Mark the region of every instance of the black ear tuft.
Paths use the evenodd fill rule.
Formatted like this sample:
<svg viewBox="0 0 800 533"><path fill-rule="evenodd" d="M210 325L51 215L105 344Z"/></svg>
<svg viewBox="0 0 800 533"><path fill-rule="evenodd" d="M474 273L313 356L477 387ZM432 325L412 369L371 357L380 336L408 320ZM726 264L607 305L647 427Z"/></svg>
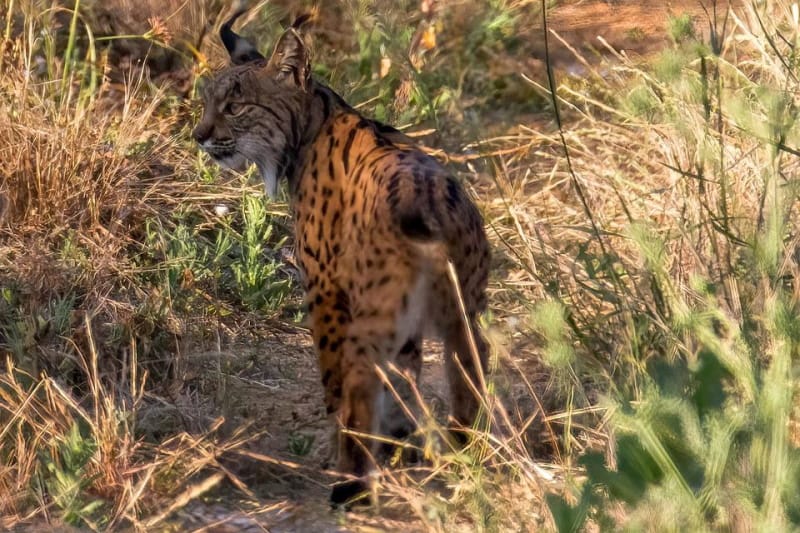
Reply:
<svg viewBox="0 0 800 533"><path fill-rule="evenodd" d="M316 17L316 13L312 12L308 12L310 13L305 13L298 16L290 27L296 30L299 30L306 24Z"/></svg>
<svg viewBox="0 0 800 533"><path fill-rule="evenodd" d="M251 62L266 59L258 51L254 45L234 32L233 33L232 26L241 15L247 11L246 4L242 2L231 17L220 27L220 36L228 52L233 64L239 65Z"/></svg>

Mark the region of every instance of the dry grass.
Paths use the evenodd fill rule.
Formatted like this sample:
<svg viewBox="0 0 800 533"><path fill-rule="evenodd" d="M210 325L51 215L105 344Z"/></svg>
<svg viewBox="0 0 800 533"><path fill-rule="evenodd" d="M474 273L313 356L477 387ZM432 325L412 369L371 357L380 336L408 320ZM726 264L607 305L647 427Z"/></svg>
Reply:
<svg viewBox="0 0 800 533"><path fill-rule="evenodd" d="M583 78L564 78L556 94L565 121L563 129L519 126L517 134L487 141L482 148L505 153L497 158L496 185L502 196L488 208L500 243L509 251L511 274L496 297L516 311L512 332L527 314L546 344L541 354L568 408L550 417L566 431L581 408L604 406L604 419L590 418L582 434L593 448L614 453L615 436L647 433L662 400L670 396L651 369L681 360L696 366L707 351L715 352L734 377L724 386L739 390L742 410L755 401L764 424L754 431L761 446L764 428L796 424L790 416L796 389L786 371L796 363L795 341L783 336L783 327L771 322L780 308L795 310L798 302L796 252L798 223L792 177L797 174L795 113L797 80L787 67L797 35L797 5L779 1L719 13L711 26L720 48L700 44L683 34L671 47L644 65L609 47L609 59L598 63L576 53L576 62L587 70ZM678 497L680 483L688 484L681 476L644 504L623 509L610 523L632 527L716 527L746 530L760 523L784 529L796 503L787 492L763 506L736 498L710 497L710 488L671 507L666 500ZM710 440L694 451L698 462L713 461L716 453L726 454L719 471L746 470L796 456L797 442L778 429L767 447L744 459L728 444ZM781 376L782 400L766 408L752 384L759 374ZM566 319L554 331L552 313L546 305L531 313L534 303L554 300ZM779 478L761 471L755 485L771 483ZM630 415L628 399L645 406L638 416ZM545 94L549 91L546 79L528 80ZM731 412L723 423L743 430ZM683 438L674 434L655 445L654 458L670 438ZM559 343L562 336L574 342L569 348ZM609 420L615 433L597 422ZM679 394L694 394L687 384Z"/></svg>
<svg viewBox="0 0 800 533"><path fill-rule="evenodd" d="M186 138L187 106L174 103L169 89L153 86L142 71L131 71L123 85L99 76L107 65L69 68L45 32L38 38L37 31L64 20L50 19L38 3L5 3L9 22L3 49L0 113L0 288L0 353L3 372L0 382L0 456L0 528L7 529L32 519L79 524L95 529L115 528L124 523L144 531L155 526L171 512L225 480L243 488L243 484L218 463L220 457L242 447L254 435L228 430L220 437L220 420L194 435L166 426L163 442L146 442L137 424L143 413L168 400L160 395L173 384L165 375L181 375L176 363L159 360L176 348L187 329L185 318L176 313L156 275L165 267L147 260L147 227L174 228L174 212L187 203L195 207L195 215L212 227L218 222L212 207L239 202L244 187L196 179L203 167ZM87 57L97 54L91 41L82 40ZM18 8L29 16L17 21ZM147 371L156 371L155 385ZM204 286L195 289L203 297Z"/></svg>
<svg viewBox="0 0 800 533"><path fill-rule="evenodd" d="M124 522L144 531L160 523L172 512L227 478L239 487L243 484L219 463L219 458L242 447L250 438L237 433L222 440L216 434L221 421L213 425L202 436L179 432L157 445L146 443L136 436L136 422L143 405L146 388L146 374L137 374L135 357L130 362L130 373L110 384L98 374L98 358L103 356L95 351L88 317L86 324L92 351L79 359L89 392L80 395L66 388L60 380L47 377L36 379L15 366L9 357L6 361L4 373L0 378L0 403L4 424L0 434L5 466L0 472L0 512L2 528L9 529L35 516L86 525L93 529L112 529Z"/></svg>
<svg viewBox="0 0 800 533"><path fill-rule="evenodd" d="M797 443L793 379L798 340L790 317L798 305L795 200L797 82L790 66L798 37L796 7L783 0L770 0L763 8L745 7L731 14L721 49L698 53L701 42L685 35L647 65L609 48L601 59L575 55L582 77L561 76L556 100L564 118L560 127L544 112L537 123L498 129L512 120L495 109L509 93L491 96L492 74L519 66L507 43L534 30L527 2L486 2L486 26L464 17L466 1L430 25L418 2L406 2L410 14L391 5L344 1L315 36L337 54L323 59L334 84L370 112L416 124L426 142L467 145L465 153L448 155L480 199L497 257L486 327L496 357L484 399L487 416L465 451L449 448L438 410L418 394L426 467L395 467L381 472L381 515L408 529L504 531L559 527L547 508L546 495L559 492L577 504L587 484L577 458L597 450L615 467L617 439L634 427L651 432L648 415L632 416L641 405L658 411L651 365L683 361L696 365L703 350L716 352L730 371L731 405L756 422L746 427L725 410L720 421L755 435L749 456L717 440L697 462L734 454L698 497L675 477L648 492L639 506L613 502L584 511L600 527L725 527L790 526L787 489ZM156 85L140 69L119 70L102 48L82 25L70 33L72 13L62 8L48 15L40 1L5 2L0 109L0 356L0 529L44 519L98 529L156 529L178 510L222 485L231 485L257 508L264 500L225 460L244 457L293 473L319 493L317 466L251 451L259 434L218 418L220 404L189 388L185 346L213 344L217 353L241 332L235 325L263 319L230 293L217 238L244 242L244 215L220 216L218 207L234 210L261 190L240 180L224 180L207 167L187 138L194 104L174 95L191 95L196 75L216 58L217 46L202 39L202 22L219 9L218 2L168 2L173 15L135 26L129 1L111 4L123 14L111 32L142 34L137 50L168 45L201 64ZM142 431L142 418L167 403L189 422ZM543 72L529 75L520 94L551 98ZM281 239L287 206L270 203L268 218ZM754 486L774 489L764 506L739 497ZM255 28L271 28L286 4L251 22ZM415 35L440 38L434 48L420 53ZM381 65L395 69L384 79L358 74ZM687 519L658 504L660 499L688 509ZM358 40L339 31L345 22L358 27ZM500 130L504 135L475 141L474 133ZM508 52L496 66L481 60ZM267 286L278 285L279 273L269 272ZM697 424L692 446L709 425ZM769 397L759 383L778 383ZM206 380L227 379L219 367ZM725 496L730 484L748 489ZM350 514L353 525L369 518Z"/></svg>

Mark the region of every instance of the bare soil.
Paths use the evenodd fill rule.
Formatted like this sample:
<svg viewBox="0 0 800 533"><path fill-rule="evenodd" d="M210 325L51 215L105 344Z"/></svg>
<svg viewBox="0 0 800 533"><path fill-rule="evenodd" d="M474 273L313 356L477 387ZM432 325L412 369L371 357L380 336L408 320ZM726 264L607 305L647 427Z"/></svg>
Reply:
<svg viewBox="0 0 800 533"><path fill-rule="evenodd" d="M695 22L696 31L703 36L708 33L708 16L713 16L712 1L704 0L680 0L664 1L642 0L570 0L565 2L558 2L558 6L549 12L548 27L562 38L574 49L584 53L589 61L598 55L608 55L608 51L599 38L603 39L616 50L633 57L645 57L661 49L669 43L668 22L670 16L689 14ZM569 69L576 64L574 52L551 36L550 56L555 66ZM741 0L718 0L716 10L717 20L721 23L729 6L735 8L744 4ZM543 51L543 46L537 42L537 50ZM542 31L538 36L542 41Z"/></svg>
<svg viewBox="0 0 800 533"><path fill-rule="evenodd" d="M186 370L180 397L171 400L183 412L194 412L194 419L183 424L204 426L220 415L226 418L228 431L247 423L259 436L252 441L249 450L268 460L241 456L225 458L226 465L257 495L258 503L230 486L226 486L178 511L159 529L165 531L211 531L215 532L258 531L283 532L302 531L335 532L367 529L374 531L402 529L414 532L416 525L408 520L392 519L369 512L349 513L331 510L328 504L329 487L334 479L326 469L331 452L331 428L325 412L315 354L309 334L300 331L276 334L252 343L234 343L222 350L193 350L181 364ZM443 413L447 394L441 361L441 345L429 341L425 346L426 353L421 388L426 401L435 411ZM161 427L169 413L157 411L153 427ZM213 407L195 403L192 398L215 398ZM309 443L308 449L294 443Z"/></svg>

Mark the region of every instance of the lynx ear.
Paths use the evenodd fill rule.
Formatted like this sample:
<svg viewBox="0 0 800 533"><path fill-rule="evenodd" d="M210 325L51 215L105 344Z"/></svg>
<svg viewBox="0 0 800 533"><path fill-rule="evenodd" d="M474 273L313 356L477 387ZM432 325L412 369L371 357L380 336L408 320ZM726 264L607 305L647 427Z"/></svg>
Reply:
<svg viewBox="0 0 800 533"><path fill-rule="evenodd" d="M269 61L269 67L276 73L278 78L285 80L304 90L307 86L310 78L310 53L299 30L312 16L308 13L297 18L290 28L286 30L280 38Z"/></svg>
<svg viewBox="0 0 800 533"><path fill-rule="evenodd" d="M243 1L240 6L234 13L220 28L220 36L229 54L232 64L239 65L265 59L263 55L259 53L255 46L247 40L232 31L232 26L236 19L248 10Z"/></svg>

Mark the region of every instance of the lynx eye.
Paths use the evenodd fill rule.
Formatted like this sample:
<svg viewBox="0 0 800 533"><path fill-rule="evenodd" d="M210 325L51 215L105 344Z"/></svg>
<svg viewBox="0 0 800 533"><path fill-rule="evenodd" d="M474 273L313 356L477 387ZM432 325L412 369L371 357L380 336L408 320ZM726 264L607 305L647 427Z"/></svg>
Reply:
<svg viewBox="0 0 800 533"><path fill-rule="evenodd" d="M243 104L235 102L229 102L224 109L225 114L234 116L239 114L243 111L245 107Z"/></svg>

